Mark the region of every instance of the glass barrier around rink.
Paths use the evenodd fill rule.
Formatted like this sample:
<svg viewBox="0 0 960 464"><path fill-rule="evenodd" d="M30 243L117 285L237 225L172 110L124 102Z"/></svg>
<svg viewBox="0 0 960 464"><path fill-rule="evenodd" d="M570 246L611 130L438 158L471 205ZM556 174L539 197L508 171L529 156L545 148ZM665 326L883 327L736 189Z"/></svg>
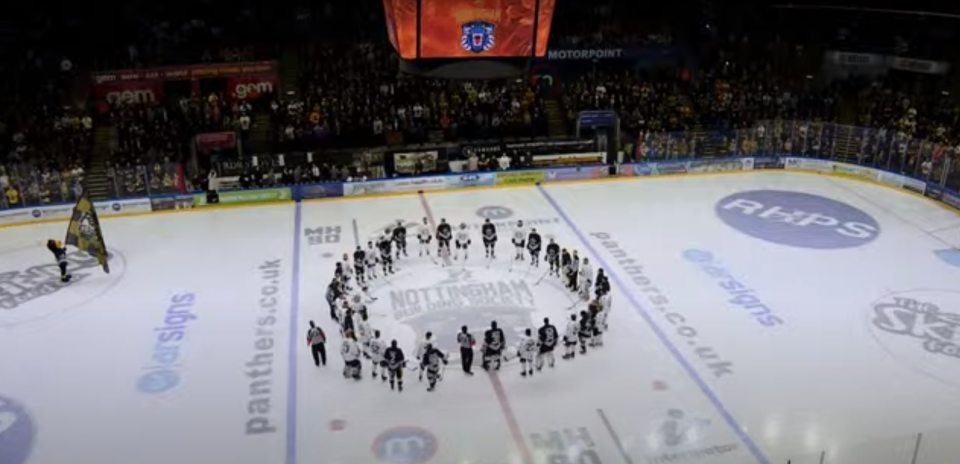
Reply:
<svg viewBox="0 0 960 464"><path fill-rule="evenodd" d="M773 463L801 464L948 464L957 463L960 456L960 427L952 427L922 432L899 435L859 442L831 444L824 443L823 437L818 437L813 434L806 437L800 437L795 446L808 449L806 451L798 451L789 456L770 456ZM823 443L812 443L816 441Z"/></svg>
<svg viewBox="0 0 960 464"><path fill-rule="evenodd" d="M748 128L723 131L647 132L638 135L635 153L638 161L649 161L703 157L756 156L792 156L828 159L874 167L937 183L956 190L960 187L960 167L956 157L960 155L960 149L946 142L915 138L903 132L813 121L779 120L766 120Z"/></svg>
<svg viewBox="0 0 960 464"><path fill-rule="evenodd" d="M63 203L75 201L81 192L83 176L81 172L74 172L69 170L59 171L41 168L25 163L4 165L0 176L4 177L7 185L0 189L0 207L7 208L34 206Z"/></svg>

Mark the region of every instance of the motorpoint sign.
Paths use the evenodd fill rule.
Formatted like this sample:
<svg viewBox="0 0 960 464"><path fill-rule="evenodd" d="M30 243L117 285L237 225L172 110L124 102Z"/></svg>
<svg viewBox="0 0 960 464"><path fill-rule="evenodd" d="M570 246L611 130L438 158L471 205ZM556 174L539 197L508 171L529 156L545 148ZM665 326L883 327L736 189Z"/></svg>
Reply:
<svg viewBox="0 0 960 464"><path fill-rule="evenodd" d="M774 190L755 190L735 193L722 199L716 204L715 211L718 217L729 226L747 235L773 243L803 248L826 249L836 249L862 246L876 239L880 232L880 227L877 221L867 213L850 205L822 196L801 192Z"/></svg>

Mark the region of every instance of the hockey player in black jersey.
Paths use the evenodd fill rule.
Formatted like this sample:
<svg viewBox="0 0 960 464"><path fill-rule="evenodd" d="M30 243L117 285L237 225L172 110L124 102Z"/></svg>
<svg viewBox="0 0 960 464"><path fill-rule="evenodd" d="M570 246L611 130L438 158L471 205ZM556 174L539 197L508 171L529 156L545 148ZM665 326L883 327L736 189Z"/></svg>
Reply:
<svg viewBox="0 0 960 464"><path fill-rule="evenodd" d="M389 375L391 389L393 390L396 384L398 391L402 392L403 386L403 379L402 375L403 369L406 363L404 355L401 349L399 348L396 340L392 340L390 346L384 353L384 365Z"/></svg>
<svg viewBox="0 0 960 464"><path fill-rule="evenodd" d="M353 254L354 262L354 266L356 277L358 284L366 283L365 272L365 263L366 253L359 244Z"/></svg>
<svg viewBox="0 0 960 464"><path fill-rule="evenodd" d="M495 248L497 240L497 232L496 227L488 217L482 227L482 237L487 259L495 259Z"/></svg>
<svg viewBox="0 0 960 464"><path fill-rule="evenodd" d="M555 243L553 239L551 238L549 243L546 248L546 259L550 267L549 273L552 275L560 276L560 250L559 245Z"/></svg>
<svg viewBox="0 0 960 464"><path fill-rule="evenodd" d="M405 258L407 255L406 239L407 231L401 220L397 220L397 224L392 231L392 238L396 245L396 258L399 259L402 254Z"/></svg>
<svg viewBox="0 0 960 464"><path fill-rule="evenodd" d="M603 269L599 269L598 272L595 284L595 288L596 296L598 299L603 296L610 292L610 285L609 280L605 273L604 273Z"/></svg>
<svg viewBox="0 0 960 464"><path fill-rule="evenodd" d="M392 244L392 239L389 234L389 229L379 240L377 245L380 251L380 258L384 275L391 274L393 273L393 260L391 252Z"/></svg>
<svg viewBox="0 0 960 464"><path fill-rule="evenodd" d="M531 265L535 267L539 267L539 260L542 244L541 236L534 227L528 236L526 245L531 257Z"/></svg>
<svg viewBox="0 0 960 464"><path fill-rule="evenodd" d="M551 324L549 318L544 318L544 325L538 329L538 336L540 343L540 348L536 360L536 368L539 372L547 361L549 365L553 369L555 362L553 352L559 340L559 335L555 326Z"/></svg>
<svg viewBox="0 0 960 464"><path fill-rule="evenodd" d="M437 383L442 377L442 368L441 363L444 365L448 364L448 359L442 352L431 344L427 344L425 350L424 361L423 363L426 369L426 375L429 385L426 391L433 391L435 388Z"/></svg>
<svg viewBox="0 0 960 464"><path fill-rule="evenodd" d="M442 218L440 223L437 227L436 237L438 241L438 256L443 259L450 257L450 242L453 237L451 226Z"/></svg>
<svg viewBox="0 0 960 464"><path fill-rule="evenodd" d="M500 369L502 354L505 344L505 338L502 329L498 328L497 323L493 321L490 328L484 334L483 357L482 366L484 370L489 370L491 367L496 370Z"/></svg>
<svg viewBox="0 0 960 464"><path fill-rule="evenodd" d="M571 281L575 281L575 272L572 268L572 259L570 254L565 248L561 255L561 267L567 280L566 285L567 289L572 289L571 285Z"/></svg>

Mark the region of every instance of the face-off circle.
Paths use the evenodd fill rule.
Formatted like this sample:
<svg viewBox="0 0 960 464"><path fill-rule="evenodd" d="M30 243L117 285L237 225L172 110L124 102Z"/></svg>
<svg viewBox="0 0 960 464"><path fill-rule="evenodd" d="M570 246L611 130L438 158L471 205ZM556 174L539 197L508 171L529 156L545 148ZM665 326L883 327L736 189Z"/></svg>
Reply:
<svg viewBox="0 0 960 464"><path fill-rule="evenodd" d="M38 320L87 304L108 292L120 282L126 270L125 257L116 249L108 249L111 274L103 274L97 259L79 251L67 252L68 272L73 276L69 283L60 283L60 270L54 259L44 247L19 248L0 253L0 328L11 328Z"/></svg>
<svg viewBox="0 0 960 464"><path fill-rule="evenodd" d="M750 236L774 243L796 247L819 249L836 249L862 246L875 240L880 232L880 226L875 219L863 211L847 204L822 196L800 192L773 190L755 190L735 193L720 200L715 207L716 214L723 222L737 230Z"/></svg>
<svg viewBox="0 0 960 464"><path fill-rule="evenodd" d="M25 464L30 455L33 447L36 432L34 423L24 407L10 398L0 396L0 463L7 464Z"/></svg>

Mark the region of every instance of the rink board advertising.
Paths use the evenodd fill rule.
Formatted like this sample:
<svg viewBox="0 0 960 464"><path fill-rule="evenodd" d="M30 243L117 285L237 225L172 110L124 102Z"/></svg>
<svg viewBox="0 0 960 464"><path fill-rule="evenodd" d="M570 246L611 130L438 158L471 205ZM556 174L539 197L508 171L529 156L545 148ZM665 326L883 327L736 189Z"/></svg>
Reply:
<svg viewBox="0 0 960 464"><path fill-rule="evenodd" d="M551 23L556 0L541 0L537 2L518 0L383 0L387 33L390 42L403 59L511 57L542 57L546 55Z"/></svg>

